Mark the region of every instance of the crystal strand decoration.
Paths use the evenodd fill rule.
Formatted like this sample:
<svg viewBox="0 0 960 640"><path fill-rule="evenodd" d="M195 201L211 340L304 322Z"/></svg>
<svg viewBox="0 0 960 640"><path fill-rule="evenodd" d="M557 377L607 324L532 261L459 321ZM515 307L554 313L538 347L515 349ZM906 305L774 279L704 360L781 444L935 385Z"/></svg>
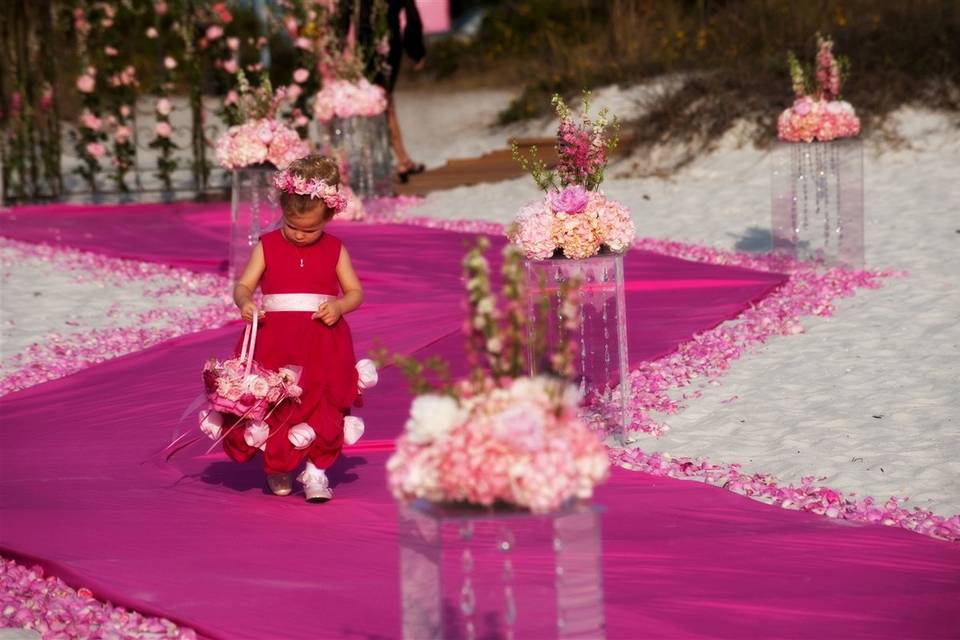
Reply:
<svg viewBox="0 0 960 640"><path fill-rule="evenodd" d="M476 594L474 590L472 573L474 568L473 557L469 544L473 537L473 523L469 521L461 525L459 532L460 537L464 542L464 548L461 554L461 569L464 576L460 591L460 611L464 620L464 631L466 640L475 640L476 634L476 628L473 620L476 606Z"/></svg>
<svg viewBox="0 0 960 640"><path fill-rule="evenodd" d="M584 297L580 299L579 310L579 327L580 365L579 371L580 379L580 392L582 398L586 395L587 385L587 341L584 334L586 326L584 314L586 305L586 299ZM583 272L576 274L580 276L581 284L589 286L593 274L590 266L585 266ZM585 293L586 287L581 287L581 296Z"/></svg>
<svg viewBox="0 0 960 640"><path fill-rule="evenodd" d="M836 236L837 256L842 259L844 258L843 251L843 226L844 222L842 214L839 161L839 143L833 143L830 149L830 177L831 181L834 185L837 217L834 231Z"/></svg>
<svg viewBox="0 0 960 640"><path fill-rule="evenodd" d="M515 535L509 527L505 526L501 528L498 544L499 551L504 555L502 579L503 583L505 620L506 624L505 640L513 640L515 636L514 629L518 614L513 585L514 572L512 559L510 554L515 545Z"/></svg>
<svg viewBox="0 0 960 640"><path fill-rule="evenodd" d="M799 232L798 221L798 202L797 185L791 181L790 197L791 195L790 208L790 233L794 247L797 241ZM796 145L790 145L790 170L799 165L799 151Z"/></svg>
<svg viewBox="0 0 960 640"><path fill-rule="evenodd" d="M557 626L559 634L562 635L567 625L567 612L563 600L558 599L557 608ZM560 531L555 520L554 527L553 547L555 558L561 558L564 550L564 545ZM555 568L556 582L558 591L562 590L565 579L565 571L561 562L555 560Z"/></svg>
<svg viewBox="0 0 960 640"><path fill-rule="evenodd" d="M603 403L609 403L612 396L612 382L609 377L611 357L610 352L610 339L609 314L608 310L610 298L607 294L610 281L608 268L604 264L601 274L604 294L604 299L600 301L602 308L602 321L604 357L604 366L603 370L607 377L603 382L602 393Z"/></svg>

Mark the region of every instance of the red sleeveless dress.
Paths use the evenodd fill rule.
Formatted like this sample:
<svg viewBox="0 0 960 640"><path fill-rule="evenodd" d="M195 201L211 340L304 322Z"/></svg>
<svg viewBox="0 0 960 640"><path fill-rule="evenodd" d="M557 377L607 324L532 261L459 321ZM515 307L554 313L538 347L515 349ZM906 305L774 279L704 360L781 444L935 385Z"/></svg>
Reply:
<svg viewBox="0 0 960 640"><path fill-rule="evenodd" d="M345 318L341 317L332 327L311 318L312 311L268 311L260 322L254 357L259 364L272 370L288 365L299 365L302 369L299 385L304 389L299 403L287 401L267 419L271 435L266 442L264 452L264 467L267 474L292 472L307 456L319 469L329 468L339 455L343 445L343 421L358 398L358 376L351 332ZM341 292L335 269L342 249L340 239L325 233L312 245L301 247L288 242L279 229L261 236L266 268L261 280L261 290L264 295L301 293L337 295ZM232 430L224 440L224 449L231 458L239 462L249 461L259 449L249 446L244 439L244 429L239 427ZM308 449L296 450L286 436L290 428L301 423L308 423L316 433L316 438Z"/></svg>

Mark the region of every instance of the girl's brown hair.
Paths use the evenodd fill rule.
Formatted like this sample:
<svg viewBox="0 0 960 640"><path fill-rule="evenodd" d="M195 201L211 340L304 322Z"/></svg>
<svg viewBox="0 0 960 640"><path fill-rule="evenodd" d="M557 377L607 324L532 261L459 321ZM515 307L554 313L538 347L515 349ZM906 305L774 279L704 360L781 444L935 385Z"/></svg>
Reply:
<svg viewBox="0 0 960 640"><path fill-rule="evenodd" d="M308 181L315 178L323 181L332 186L338 186L340 182L340 175L337 163L333 160L322 155L312 154L299 159L293 162L287 167L286 171L304 178ZM280 197L280 203L284 215L295 216L300 215L315 208L318 204L323 204L322 200L312 199L310 196L281 192ZM332 218L335 213L331 207L327 206L324 218L328 220Z"/></svg>

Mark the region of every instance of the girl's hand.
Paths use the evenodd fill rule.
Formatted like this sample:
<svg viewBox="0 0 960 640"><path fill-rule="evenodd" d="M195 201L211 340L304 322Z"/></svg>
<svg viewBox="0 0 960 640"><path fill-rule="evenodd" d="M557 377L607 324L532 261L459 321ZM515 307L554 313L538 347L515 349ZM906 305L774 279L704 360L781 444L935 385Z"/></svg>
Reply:
<svg viewBox="0 0 960 640"><path fill-rule="evenodd" d="M339 320L343 313L342 309L338 301L331 301L320 304L316 312L312 315L312 319L318 319L324 322L326 325L331 326Z"/></svg>
<svg viewBox="0 0 960 640"><path fill-rule="evenodd" d="M258 309L255 303L248 301L241 308L241 315L243 320L248 323L252 323L254 314L257 314L258 318L261 319L265 316L265 311Z"/></svg>

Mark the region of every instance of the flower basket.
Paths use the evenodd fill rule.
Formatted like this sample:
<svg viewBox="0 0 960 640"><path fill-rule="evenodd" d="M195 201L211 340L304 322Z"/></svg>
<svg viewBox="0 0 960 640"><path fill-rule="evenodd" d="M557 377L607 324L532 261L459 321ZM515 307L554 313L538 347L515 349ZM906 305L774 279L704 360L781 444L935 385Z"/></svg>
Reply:
<svg viewBox="0 0 960 640"><path fill-rule="evenodd" d="M288 399L297 400L303 391L297 384L300 373L293 367L285 367L276 372L265 369L253 360L258 322L255 315L252 325L248 325L245 331L240 356L221 362L211 358L203 367L203 378L205 390L209 403L208 412L231 415L243 421L262 422L273 408Z"/></svg>
<svg viewBox="0 0 960 640"><path fill-rule="evenodd" d="M451 637L483 637L491 621L496 621L498 638L604 638L603 585L601 566L600 506L572 503L546 514L533 514L524 510L492 510L417 502L401 504L399 514L403 638L421 640Z"/></svg>

